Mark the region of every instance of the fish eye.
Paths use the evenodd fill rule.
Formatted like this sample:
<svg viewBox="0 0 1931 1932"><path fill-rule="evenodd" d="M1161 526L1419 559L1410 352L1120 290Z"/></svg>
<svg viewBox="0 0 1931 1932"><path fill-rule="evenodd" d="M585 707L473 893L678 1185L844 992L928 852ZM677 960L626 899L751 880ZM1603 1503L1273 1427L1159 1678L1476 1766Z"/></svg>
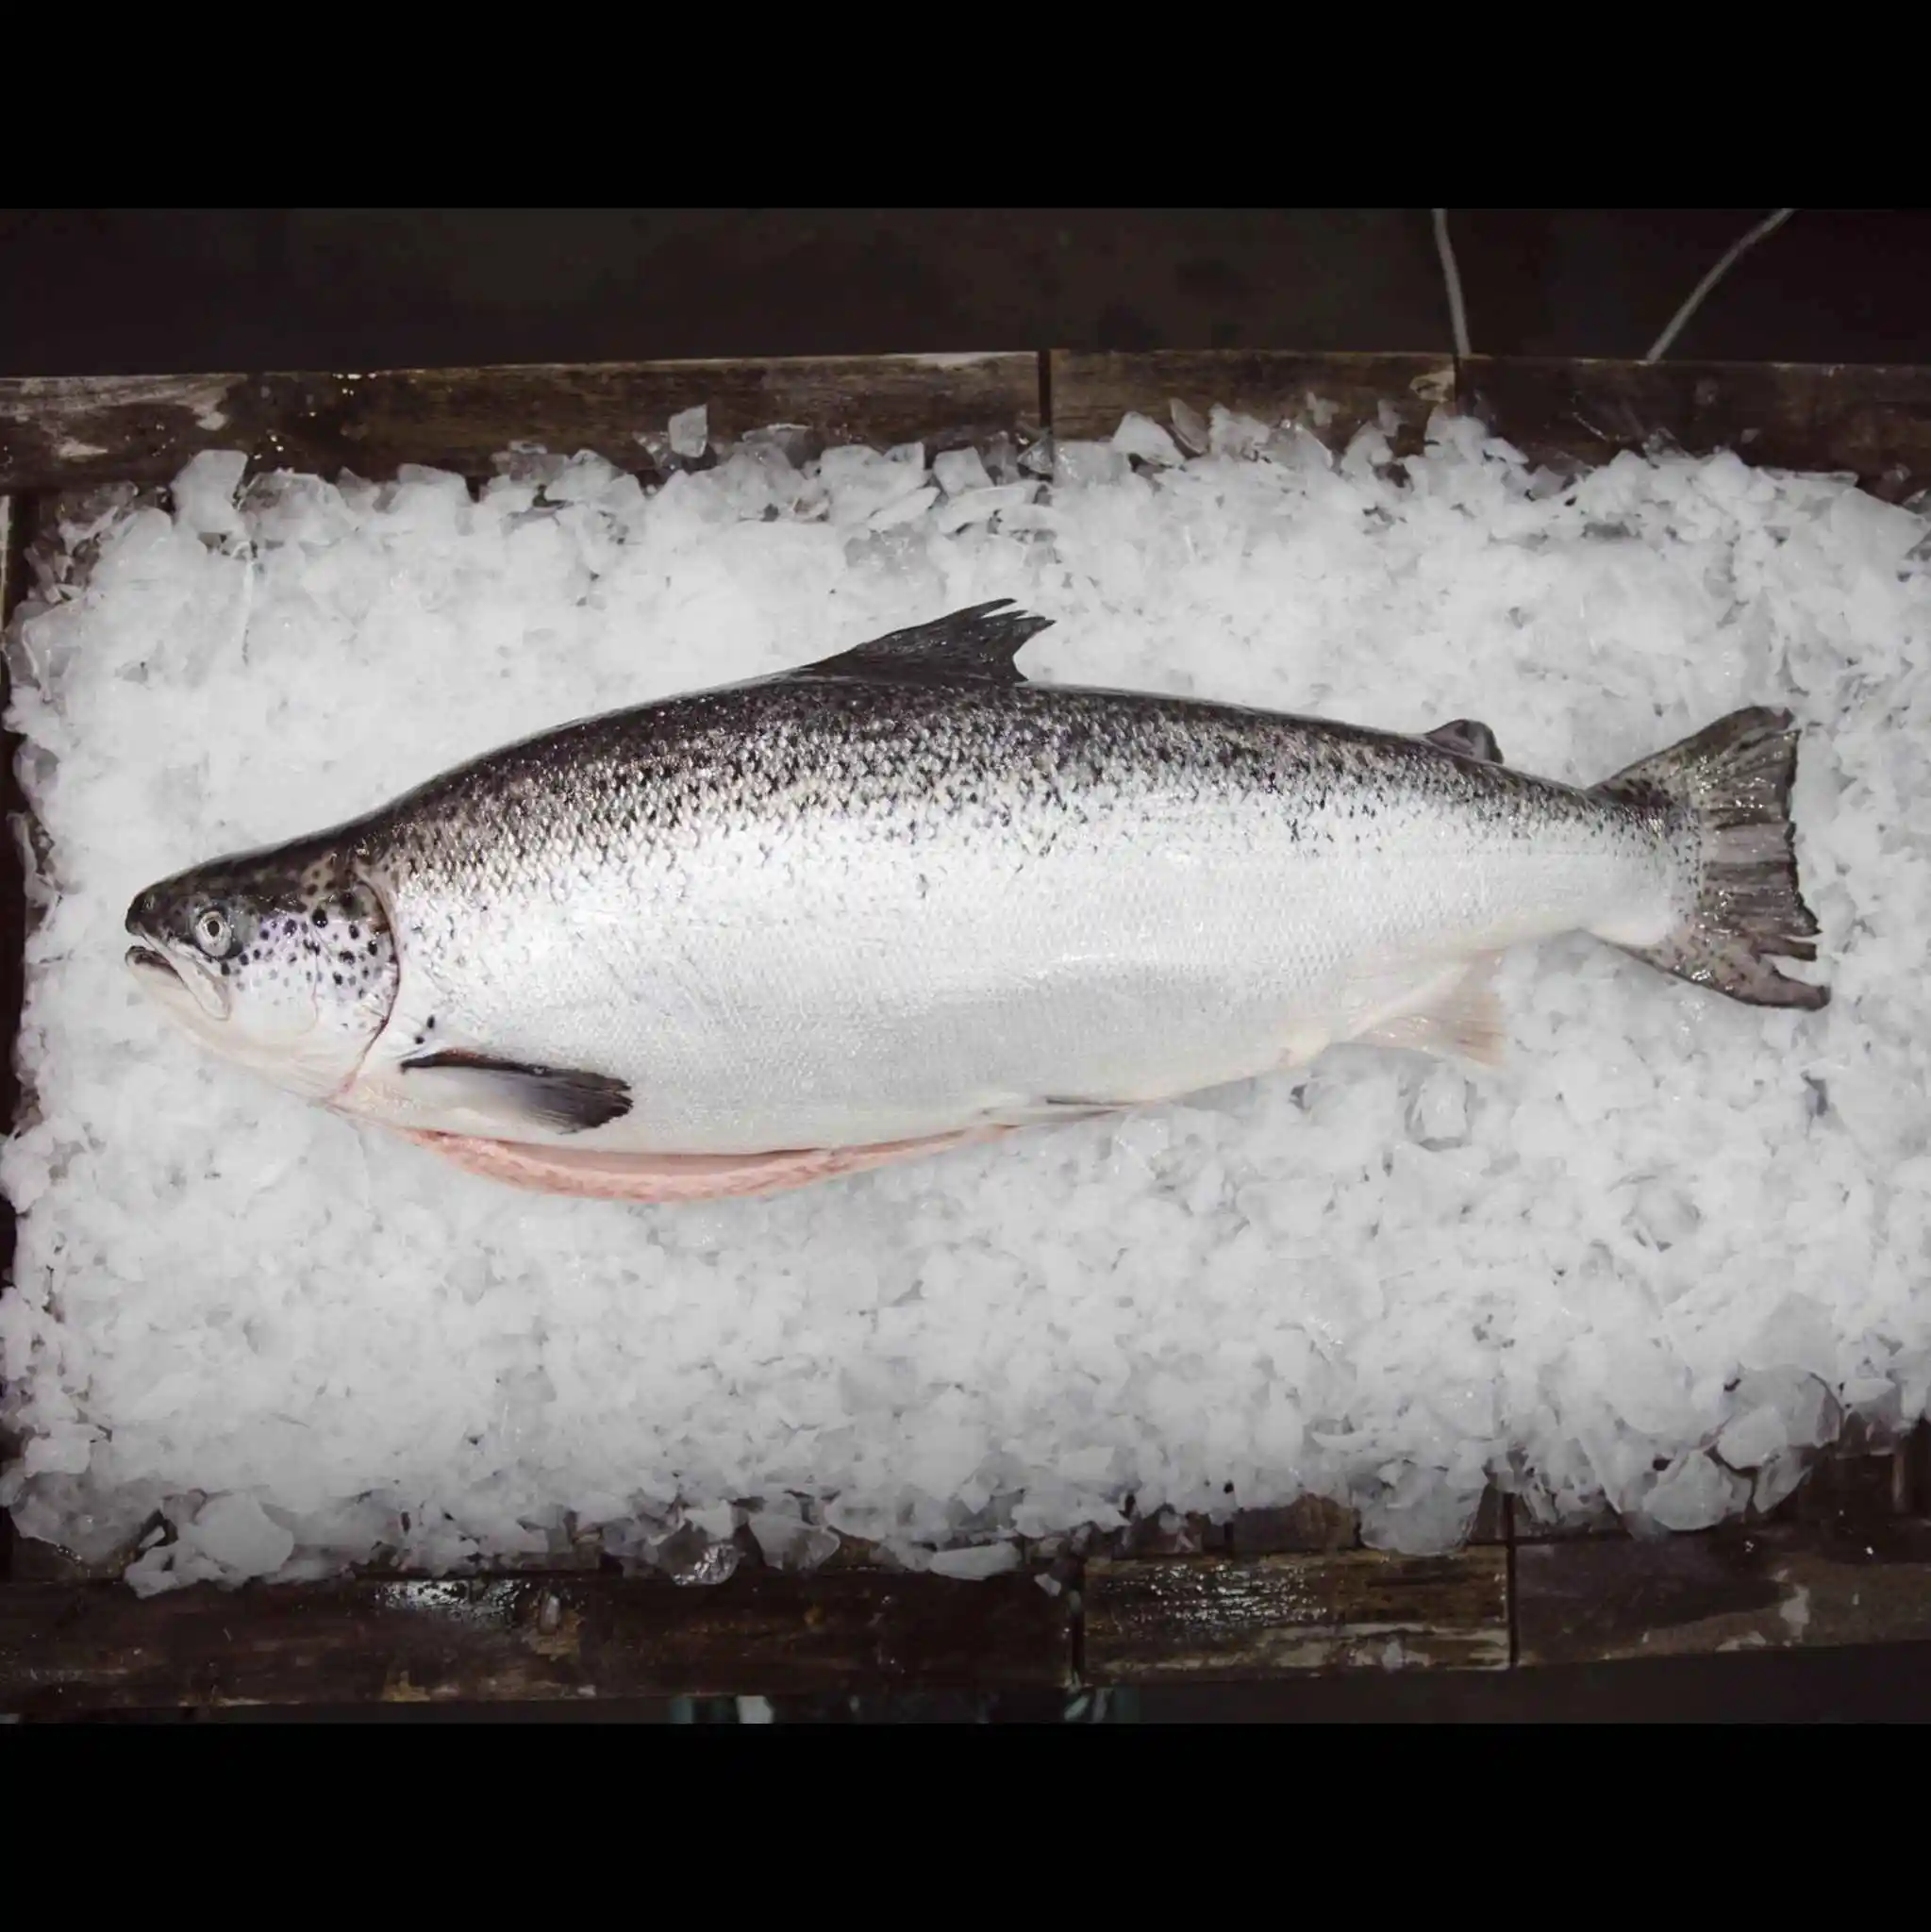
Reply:
<svg viewBox="0 0 1931 1932"><path fill-rule="evenodd" d="M193 923L194 937L202 951L209 957L219 958L227 952L232 941L232 927L228 918L217 908L208 908L197 914Z"/></svg>

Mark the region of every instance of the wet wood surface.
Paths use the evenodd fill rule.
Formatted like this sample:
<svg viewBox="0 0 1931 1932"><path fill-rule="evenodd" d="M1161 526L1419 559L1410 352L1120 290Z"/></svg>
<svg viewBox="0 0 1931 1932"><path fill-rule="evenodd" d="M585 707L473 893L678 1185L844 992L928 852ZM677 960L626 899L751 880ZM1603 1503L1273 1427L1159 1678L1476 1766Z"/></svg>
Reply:
<svg viewBox="0 0 1931 1932"><path fill-rule="evenodd" d="M1809 1645L1873 1644L1931 1639L1931 1520L1906 1517L1836 1527L1798 1524L1735 1525L1699 1534L1643 1540L1614 1536L1521 1544L1515 1551L1515 1606L1519 1663L1530 1666Z"/></svg>
<svg viewBox="0 0 1931 1932"><path fill-rule="evenodd" d="M1699 455L1728 449L1752 465L1856 474L1867 490L1900 502L1931 486L1931 368L1775 364L1714 364L1471 357L1459 363L1459 402L1536 462L1575 471L1656 445Z"/></svg>
<svg viewBox="0 0 1931 1932"><path fill-rule="evenodd" d="M1037 433L1040 418L1039 357L1014 355L823 358L344 373L289 373L0 379L0 491L64 488L102 481L165 482L200 451L242 449L256 464L385 477L406 462L488 475L494 457L516 443L540 445L561 455L592 449L621 468L649 473L662 469L670 417L703 404L712 441L734 441L751 430L785 424L806 426L821 443L870 442L882 447L922 439L929 450Z"/></svg>
<svg viewBox="0 0 1931 1932"><path fill-rule="evenodd" d="M368 1579L222 1591L204 1585L141 1601L121 1586L14 1583L0 1589L0 1709L52 1714L63 1709L247 1704L290 1705L817 1693L856 1687L902 1690L1068 1685L1074 1664L1068 1606L1019 1573L983 1582L857 1573L794 1577L765 1572L707 1588L580 1573L468 1580Z"/></svg>
<svg viewBox="0 0 1931 1932"><path fill-rule="evenodd" d="M1441 1666L1495 1669L1510 1663L1507 1550L1472 1547L1441 1557L1412 1557L1365 1550L1241 1558L1209 1556L1093 1560L1084 1582L1083 1677L1098 1685L1221 1680L1256 1681L1285 1674L1362 1667Z"/></svg>
<svg viewBox="0 0 1931 1932"><path fill-rule="evenodd" d="M1205 423L1216 404L1274 426L1287 420L1302 424L1332 447L1339 447L1388 407L1396 421L1395 447L1403 453L1419 448L1430 412L1453 402L1455 369L1447 357L1421 355L1304 355L1277 352L1230 350L1129 353L1051 352L1049 391L1052 425L1057 441L1110 439L1125 412L1138 411L1172 430L1175 399Z"/></svg>

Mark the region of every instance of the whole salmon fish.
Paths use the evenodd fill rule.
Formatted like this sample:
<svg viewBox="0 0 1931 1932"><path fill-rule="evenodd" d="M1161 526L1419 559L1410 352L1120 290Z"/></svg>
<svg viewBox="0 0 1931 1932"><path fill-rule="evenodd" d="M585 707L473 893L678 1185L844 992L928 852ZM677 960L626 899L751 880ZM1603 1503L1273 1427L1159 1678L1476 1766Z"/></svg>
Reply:
<svg viewBox="0 0 1931 1932"><path fill-rule="evenodd" d="M1772 958L1813 959L1816 924L1799 895L1788 808L1797 743L1788 713L1750 708L1590 790L1507 769L1488 729L1461 720L1422 738L1158 695L1029 684L1014 658L1046 622L1000 602L966 609L791 672L573 724L482 758L343 827L191 869L141 892L128 913L139 981L206 1044L300 1093L415 1137L466 1165L537 1188L643 1200L764 1191L1055 1119L1135 1107L1306 1062L1334 1041L1362 1041L1491 1057L1500 1038L1487 971L1507 946L1578 929L1736 1000L1819 1008L1827 990L1780 974Z"/></svg>

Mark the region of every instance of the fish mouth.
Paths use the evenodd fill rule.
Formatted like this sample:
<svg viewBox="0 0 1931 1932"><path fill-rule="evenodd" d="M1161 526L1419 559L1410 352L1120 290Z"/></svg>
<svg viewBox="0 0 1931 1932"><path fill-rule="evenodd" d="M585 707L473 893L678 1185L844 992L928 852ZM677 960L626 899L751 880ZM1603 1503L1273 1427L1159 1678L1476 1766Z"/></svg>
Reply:
<svg viewBox="0 0 1931 1932"><path fill-rule="evenodd" d="M186 1003L189 1008L210 1020L226 1020L230 1008L227 988L200 967L186 968L165 952L147 942L132 944L125 956L125 964L141 987L166 1006Z"/></svg>

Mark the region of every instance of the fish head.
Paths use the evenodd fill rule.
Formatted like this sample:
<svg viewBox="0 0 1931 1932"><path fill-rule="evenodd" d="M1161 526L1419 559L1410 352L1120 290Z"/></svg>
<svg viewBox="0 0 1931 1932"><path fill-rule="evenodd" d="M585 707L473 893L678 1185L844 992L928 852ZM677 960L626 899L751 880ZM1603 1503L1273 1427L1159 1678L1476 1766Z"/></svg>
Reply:
<svg viewBox="0 0 1931 1932"><path fill-rule="evenodd" d="M139 893L128 909L126 963L135 979L170 1018L211 1050L309 1098L329 1098L351 1081L393 1007L398 977L396 945L383 902L342 848L287 847L222 859L175 874Z"/></svg>

